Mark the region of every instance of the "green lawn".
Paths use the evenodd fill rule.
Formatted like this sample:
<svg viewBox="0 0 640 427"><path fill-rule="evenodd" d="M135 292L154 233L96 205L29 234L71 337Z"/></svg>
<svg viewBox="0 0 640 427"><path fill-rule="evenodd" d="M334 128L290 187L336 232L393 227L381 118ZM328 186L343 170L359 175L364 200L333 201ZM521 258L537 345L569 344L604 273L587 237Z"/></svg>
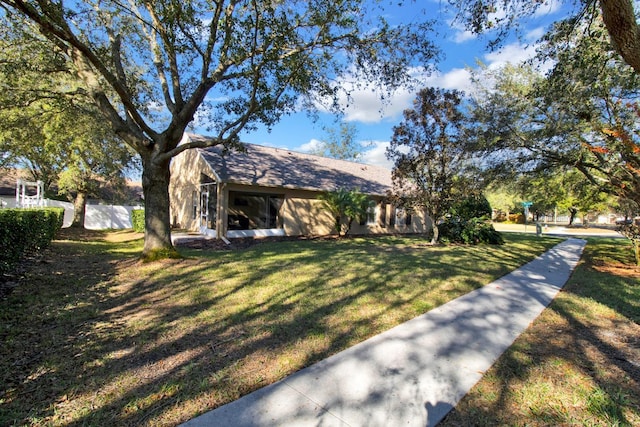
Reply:
<svg viewBox="0 0 640 427"><path fill-rule="evenodd" d="M23 282L0 305L0 425L174 425L237 398L485 284L513 270L560 241L555 238L507 234L504 246L429 246L423 237L384 237L266 242L238 251L183 250L187 258L142 264L135 259L142 246L141 240L127 240L127 233L98 233L98 239L56 241L43 261L34 262Z"/></svg>
<svg viewBox="0 0 640 427"><path fill-rule="evenodd" d="M635 266L630 243L622 239L590 238L580 263L562 292L533 324L496 363L445 420L441 426L556 426L640 426L640 268Z"/></svg>

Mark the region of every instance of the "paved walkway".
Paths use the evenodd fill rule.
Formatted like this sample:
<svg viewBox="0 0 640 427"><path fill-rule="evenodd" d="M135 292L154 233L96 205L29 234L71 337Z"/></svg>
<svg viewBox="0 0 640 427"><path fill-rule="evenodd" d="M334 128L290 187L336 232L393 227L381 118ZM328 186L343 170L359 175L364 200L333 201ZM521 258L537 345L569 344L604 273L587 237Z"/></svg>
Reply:
<svg viewBox="0 0 640 427"><path fill-rule="evenodd" d="M570 238L519 269L481 288L300 371L280 381L185 423L184 427L225 426L435 426L461 399L495 361L548 305L566 282L579 259L585 244L583 240Z"/></svg>

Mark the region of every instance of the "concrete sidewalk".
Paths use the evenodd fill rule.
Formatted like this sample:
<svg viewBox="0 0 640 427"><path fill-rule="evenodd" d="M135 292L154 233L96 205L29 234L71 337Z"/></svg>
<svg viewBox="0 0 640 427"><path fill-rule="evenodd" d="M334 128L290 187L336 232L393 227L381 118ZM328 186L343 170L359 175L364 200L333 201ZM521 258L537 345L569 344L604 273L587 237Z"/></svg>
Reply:
<svg viewBox="0 0 640 427"><path fill-rule="evenodd" d="M572 238L564 241L531 262L482 288L472 292L296 373L282 380L185 423L184 427L226 426L435 426L458 402L496 360L546 307L564 285L579 260L586 241Z"/></svg>

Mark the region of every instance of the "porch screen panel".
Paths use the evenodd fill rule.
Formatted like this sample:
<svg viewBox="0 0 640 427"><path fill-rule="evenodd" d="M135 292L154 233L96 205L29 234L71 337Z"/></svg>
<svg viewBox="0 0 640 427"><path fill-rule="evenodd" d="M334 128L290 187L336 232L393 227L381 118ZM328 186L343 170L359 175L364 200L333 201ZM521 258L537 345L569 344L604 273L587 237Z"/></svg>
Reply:
<svg viewBox="0 0 640 427"><path fill-rule="evenodd" d="M228 219L228 229L233 230L269 229L282 228L282 224L280 218L280 209L285 198L281 195L267 194L255 194L236 192L230 192L230 202Z"/></svg>

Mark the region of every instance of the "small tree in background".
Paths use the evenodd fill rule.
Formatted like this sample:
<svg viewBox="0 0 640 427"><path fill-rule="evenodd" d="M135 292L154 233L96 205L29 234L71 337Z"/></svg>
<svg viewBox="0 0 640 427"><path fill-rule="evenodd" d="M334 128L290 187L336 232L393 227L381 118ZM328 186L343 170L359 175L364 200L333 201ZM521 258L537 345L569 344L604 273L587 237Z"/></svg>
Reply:
<svg viewBox="0 0 640 427"><path fill-rule="evenodd" d="M359 221L367 217L367 211L371 203L370 198L356 189L352 190L341 189L336 191L324 193L318 197L324 202L324 207L331 213L334 219L334 227L340 237L347 235L350 230L354 219Z"/></svg>
<svg viewBox="0 0 640 427"><path fill-rule="evenodd" d="M362 148L357 142L357 130L354 124L350 123L341 123L338 129L329 127L325 127L326 137L311 154L314 154L326 157L351 161L357 161L361 158L362 152Z"/></svg>

